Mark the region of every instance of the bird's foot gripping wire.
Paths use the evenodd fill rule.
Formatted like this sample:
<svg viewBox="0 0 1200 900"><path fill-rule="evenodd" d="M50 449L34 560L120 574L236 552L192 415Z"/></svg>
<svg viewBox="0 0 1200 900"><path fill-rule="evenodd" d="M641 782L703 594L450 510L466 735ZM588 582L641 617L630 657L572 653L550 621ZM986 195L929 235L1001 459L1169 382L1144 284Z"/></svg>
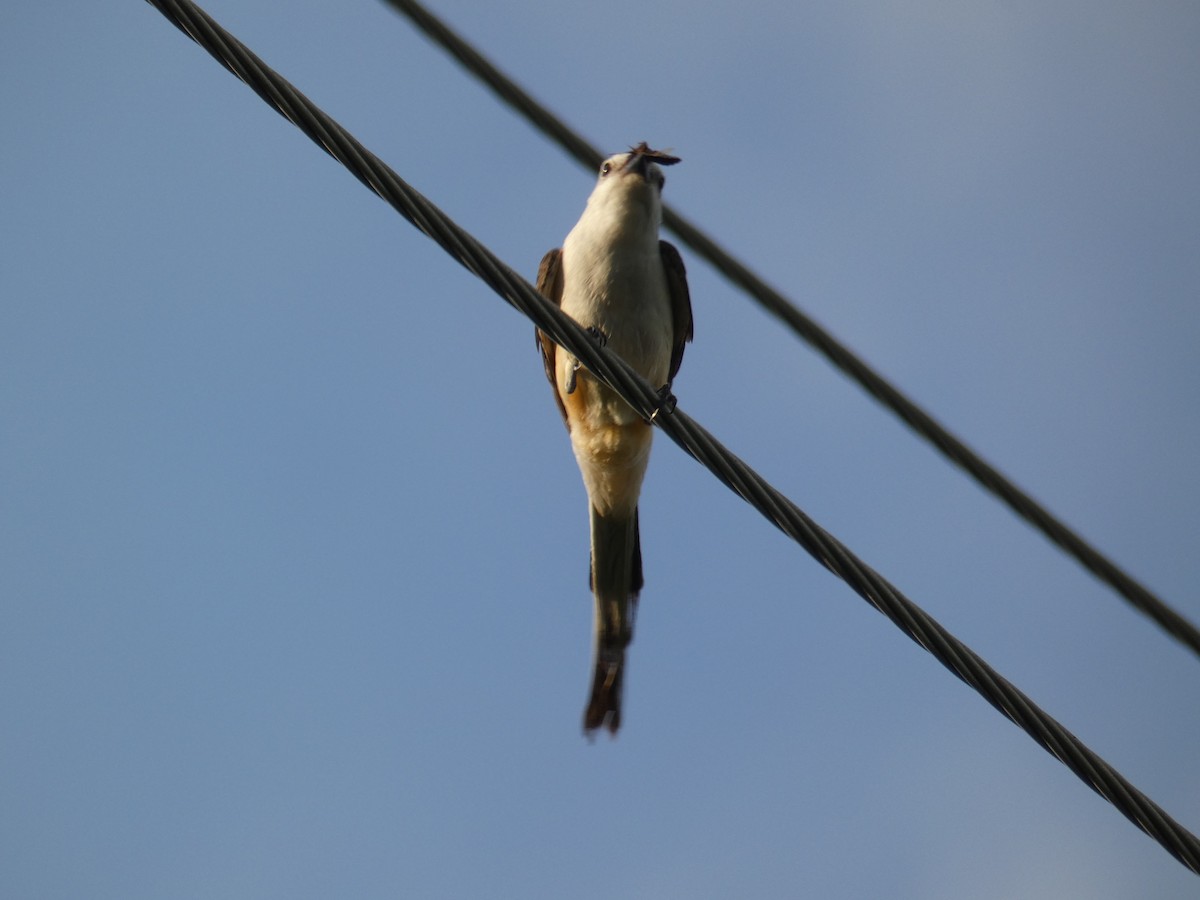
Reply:
<svg viewBox="0 0 1200 900"><path fill-rule="evenodd" d="M677 399L673 394L671 390L671 384L667 383L660 388L657 393L658 402L653 413L648 421L652 423L660 414L669 415L674 412L677 404Z"/></svg>
<svg viewBox="0 0 1200 900"><path fill-rule="evenodd" d="M577 386L577 374L583 364L577 359L574 359L570 370L565 388L567 394L573 394ZM608 335L602 330L595 326L588 326L586 331L596 342L601 347L605 346L608 341Z"/></svg>

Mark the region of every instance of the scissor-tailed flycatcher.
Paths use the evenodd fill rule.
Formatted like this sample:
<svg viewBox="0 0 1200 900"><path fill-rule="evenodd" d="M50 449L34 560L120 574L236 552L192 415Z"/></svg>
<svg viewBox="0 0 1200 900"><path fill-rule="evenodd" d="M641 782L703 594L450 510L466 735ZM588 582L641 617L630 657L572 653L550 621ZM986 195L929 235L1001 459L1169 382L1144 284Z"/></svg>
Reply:
<svg viewBox="0 0 1200 900"><path fill-rule="evenodd" d="M537 279L538 290L654 385L663 385L665 402L694 329L683 261L675 247L658 238L664 177L660 166L678 163L677 158L651 150L644 142L627 153L612 156L601 165L598 181L581 217L560 248L549 251L542 260ZM604 726L615 734L620 726L624 652L631 639L638 595L643 583L637 505L651 447L652 427L637 412L580 366L579 362L539 330L536 335L544 366L569 434L590 502L591 540L590 586L595 598L595 641L593 685L584 716L585 733Z"/></svg>

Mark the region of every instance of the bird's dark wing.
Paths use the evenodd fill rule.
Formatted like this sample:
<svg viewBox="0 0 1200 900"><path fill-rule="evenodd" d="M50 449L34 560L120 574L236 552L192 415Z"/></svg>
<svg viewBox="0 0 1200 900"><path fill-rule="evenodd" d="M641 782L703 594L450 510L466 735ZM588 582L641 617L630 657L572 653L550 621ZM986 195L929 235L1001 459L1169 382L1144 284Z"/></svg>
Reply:
<svg viewBox="0 0 1200 900"><path fill-rule="evenodd" d="M561 250L556 248L546 253L540 264L537 276L536 287L539 292L557 306L561 306L563 283L562 279ZM558 347L549 336L539 329L535 329L535 340L542 359L546 375L552 387L556 403L566 425L570 428L565 407L556 382L556 355Z"/></svg>
<svg viewBox="0 0 1200 900"><path fill-rule="evenodd" d="M660 241L659 246L668 288L671 309L673 329L673 339L671 360L668 380L672 382L680 367L686 344L693 339L693 317L684 263L677 249L667 241Z"/></svg>

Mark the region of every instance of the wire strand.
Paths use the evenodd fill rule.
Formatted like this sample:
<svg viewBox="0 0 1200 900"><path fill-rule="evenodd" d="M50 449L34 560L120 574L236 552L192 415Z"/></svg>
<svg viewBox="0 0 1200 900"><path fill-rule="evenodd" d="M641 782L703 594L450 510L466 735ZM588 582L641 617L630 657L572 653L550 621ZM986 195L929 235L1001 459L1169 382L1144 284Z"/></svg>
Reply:
<svg viewBox="0 0 1200 900"><path fill-rule="evenodd" d="M1200 629L1100 552L916 404L797 307L680 214L665 207L663 221L685 244L813 347L915 431L1069 555L1180 642L1200 656ZM595 168L603 158L601 153L505 75L448 26L414 0L382 0L406 16L503 100L590 170Z"/></svg>
<svg viewBox="0 0 1200 900"><path fill-rule="evenodd" d="M656 416L654 422L683 449L759 511L953 672L1194 873L1200 873L1200 841L932 618L801 511L682 410ZM457 225L189 0L146 0L170 20L405 217L572 354L648 419L659 403L656 391L617 356L597 344L574 322L462 228Z"/></svg>

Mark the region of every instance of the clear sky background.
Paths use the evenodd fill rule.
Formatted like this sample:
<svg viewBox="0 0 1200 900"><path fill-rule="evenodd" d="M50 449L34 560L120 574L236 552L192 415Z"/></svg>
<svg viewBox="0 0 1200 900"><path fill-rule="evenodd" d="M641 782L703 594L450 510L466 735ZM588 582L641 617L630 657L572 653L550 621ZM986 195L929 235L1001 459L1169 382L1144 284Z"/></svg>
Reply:
<svg viewBox="0 0 1200 900"><path fill-rule="evenodd" d="M660 435L641 504L646 577L620 738L588 743L579 732L591 651L585 495L526 323L143 2L11 4L0 17L0 894L7 898L728 898L1194 898L1200 882L992 708ZM1200 531L1200 6L1192 2L634 2L435 2L431 7L606 151L644 140L684 157L669 173L666 197L1170 604L1199 621ZM1200 661L1018 520L686 250L697 328L675 390L686 409L1183 823L1200 829ZM578 217L593 181L379 2L208 0L207 10L419 189L529 278Z"/></svg>

